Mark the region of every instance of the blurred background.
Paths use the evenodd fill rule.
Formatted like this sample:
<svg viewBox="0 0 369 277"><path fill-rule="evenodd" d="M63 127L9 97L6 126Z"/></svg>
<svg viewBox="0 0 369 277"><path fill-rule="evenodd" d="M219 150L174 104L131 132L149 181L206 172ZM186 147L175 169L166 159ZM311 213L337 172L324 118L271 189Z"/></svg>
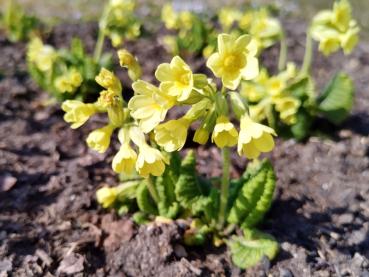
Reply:
<svg viewBox="0 0 369 277"><path fill-rule="evenodd" d="M160 9L163 3L172 2L179 8L188 9L188 8L201 11L215 10L223 6L235 6L250 3L253 5L261 5L266 4L271 5L279 11L282 18L286 16L299 17L308 20L319 10L330 7L335 0L226 0L204 0L200 1L196 0L183 0L179 1L157 0L153 1L147 0L139 0L143 17L149 13L152 15L160 14ZM103 5L106 0L57 0L53 1L45 0L17 0L17 2L23 5L30 12L52 23L62 20L74 21L83 20L93 20L98 18L102 9ZM350 0L354 10L354 16L359 22L362 28L361 34L363 38L369 39L369 0ZM8 0L0 0L0 9L3 9Z"/></svg>

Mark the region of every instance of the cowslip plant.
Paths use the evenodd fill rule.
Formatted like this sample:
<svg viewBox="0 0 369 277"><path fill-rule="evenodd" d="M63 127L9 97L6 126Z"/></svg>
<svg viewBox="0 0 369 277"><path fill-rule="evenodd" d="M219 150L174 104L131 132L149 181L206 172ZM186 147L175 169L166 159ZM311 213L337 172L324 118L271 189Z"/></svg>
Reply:
<svg viewBox="0 0 369 277"><path fill-rule="evenodd" d="M162 9L161 18L166 28L174 34L167 35L163 38L163 42L169 52L174 55L184 55L188 53L201 53L210 44L214 44L216 40L215 30L211 23L209 18L204 14L196 14L195 12L187 11L175 11L171 4L165 4Z"/></svg>
<svg viewBox="0 0 369 277"><path fill-rule="evenodd" d="M37 33L41 27L41 23L39 19L34 16L28 15L21 6L12 0L8 0L3 13L0 18L0 29L4 30L9 40L13 42L23 41L29 39L32 33Z"/></svg>
<svg viewBox="0 0 369 277"><path fill-rule="evenodd" d="M105 55L97 62L89 55L85 51L81 40L76 38L72 40L70 49L57 49L50 45L44 44L40 38L35 37L28 43L27 58L28 71L37 84L43 89L60 101L67 99L87 99L96 97L99 88L94 81L94 78L101 66L110 67L111 65L110 55Z"/></svg>
<svg viewBox="0 0 369 277"><path fill-rule="evenodd" d="M278 19L271 16L267 8L251 9L250 8L243 11L229 7L225 7L220 10L218 14L218 20L222 31L224 32L231 33L237 36L244 34L248 34L252 35L257 44L259 53L278 42L281 42L282 48L285 47L284 34L281 24ZM209 44L209 48L213 48L215 47Z"/></svg>
<svg viewBox="0 0 369 277"><path fill-rule="evenodd" d="M126 40L131 40L137 38L140 34L141 24L135 12L136 12L137 4L135 0L109 0L105 6L101 17L99 21L99 31L97 43L94 54L95 60L98 60L101 55L102 51L103 44L106 36L110 39L113 46L118 47L122 45Z"/></svg>
<svg viewBox="0 0 369 277"><path fill-rule="evenodd" d="M220 34L218 38L218 50L207 59L207 65L220 82L210 76L193 73L189 65L177 55L168 63L160 64L155 73L159 87L140 79L140 68L137 59L124 49L118 52L121 65L127 68L133 81L134 96L127 103L123 100L121 83L112 72L102 69L96 80L104 89L95 103L89 104L74 100L66 100L61 107L66 113L64 119L72 124L72 128L78 128L96 113L106 113L108 120L105 126L91 132L86 140L89 147L101 153L105 152L109 147L112 136L117 130L120 147L113 159L112 166L114 171L121 174L122 184L117 187L103 187L97 191L97 199L104 208L114 207L119 213L134 212L134 220L139 223L147 222L156 217L169 219L184 218L191 222L184 236L184 242L189 245L200 245L210 238L217 247L223 243L229 244L234 263L242 268L254 265L264 256L274 258L278 250L278 244L271 236L264 234L256 229L271 205L275 184L275 175L269 160L257 160L261 153L270 152L274 147L275 131L271 128L253 121L248 111L247 103L243 101L238 92L242 80L251 80L259 75L259 63L256 57L257 45L250 35L244 35L237 37L227 34ZM195 123L199 125L192 140L205 145L209 140L222 150L223 177L211 181L203 178L196 172L196 157L191 149L182 160L178 153L184 146L188 137L188 129ZM242 177L236 180L230 180L231 149L236 146L239 155L254 160L248 167ZM166 120L169 109L180 106L188 107L186 113L179 118ZM234 235L238 229L243 229L243 236Z"/></svg>
<svg viewBox="0 0 369 277"><path fill-rule="evenodd" d="M101 67L110 69L112 65L111 54L102 52L105 39L109 38L114 46L119 46L126 40L135 38L139 36L141 25L135 14L136 4L135 0L109 0L105 6L99 22L99 31L93 55L91 55L84 50L84 45L80 39L74 38L69 49L57 49L50 45L44 44L40 38L35 37L28 43L27 60L29 72L32 77L41 88L50 93L59 101L70 99L86 100L93 101L99 94L101 87L94 80Z"/></svg>
<svg viewBox="0 0 369 277"><path fill-rule="evenodd" d="M260 122L268 122L268 125L277 130L279 134L299 139L303 139L309 135L312 123L317 116L322 116L337 125L343 122L349 114L353 104L354 87L351 78L343 72L338 72L330 81L321 94L317 93L311 70L313 54L313 39L319 42L319 51L327 57L341 48L346 55L352 52L358 41L359 28L356 21L352 17L351 6L347 0L339 0L334 3L332 10L320 11L313 19L307 31L306 46L303 64L299 70L295 64L291 63L286 67L286 54L285 49L281 49L279 72L271 77L265 68L261 68L261 74L255 80L243 82L241 94L249 104L250 113L252 118Z"/></svg>

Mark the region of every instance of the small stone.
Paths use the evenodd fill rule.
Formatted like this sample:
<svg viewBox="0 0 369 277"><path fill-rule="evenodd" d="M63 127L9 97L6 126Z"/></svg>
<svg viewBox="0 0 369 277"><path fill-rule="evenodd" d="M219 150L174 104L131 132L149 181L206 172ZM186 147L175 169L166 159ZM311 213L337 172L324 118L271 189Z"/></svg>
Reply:
<svg viewBox="0 0 369 277"><path fill-rule="evenodd" d="M345 214L340 215L337 220L337 222L341 225L347 224L351 224L353 222L354 218L353 214L349 213L345 213Z"/></svg>
<svg viewBox="0 0 369 277"><path fill-rule="evenodd" d="M182 245L178 244L176 244L175 246L174 244L174 249L175 255L179 258L187 257L188 255L185 249Z"/></svg>
<svg viewBox="0 0 369 277"><path fill-rule="evenodd" d="M292 277L294 276L292 272L288 269L283 268L279 268L279 273L280 275L278 276L283 277Z"/></svg>
<svg viewBox="0 0 369 277"><path fill-rule="evenodd" d="M12 271L13 267L11 260L7 259L3 259L5 260L0 261L0 273L6 273Z"/></svg>
<svg viewBox="0 0 369 277"><path fill-rule="evenodd" d="M57 270L58 274L63 274L71 275L76 274L83 271L84 269L84 257L79 254L75 253L73 253L63 258Z"/></svg>

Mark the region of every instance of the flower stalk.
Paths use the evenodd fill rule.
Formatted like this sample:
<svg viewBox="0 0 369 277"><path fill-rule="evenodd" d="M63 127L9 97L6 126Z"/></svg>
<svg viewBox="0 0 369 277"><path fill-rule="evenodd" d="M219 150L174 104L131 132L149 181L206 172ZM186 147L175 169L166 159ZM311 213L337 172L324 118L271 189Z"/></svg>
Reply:
<svg viewBox="0 0 369 277"><path fill-rule="evenodd" d="M306 40L305 51L303 63L300 73L300 75L301 77L308 74L310 70L312 62L313 48L313 42L310 30L307 31Z"/></svg>
<svg viewBox="0 0 369 277"><path fill-rule="evenodd" d="M222 150L223 170L223 174L221 183L220 200L219 222L219 228L222 229L224 225L228 199L229 191L230 166L230 148L225 146Z"/></svg>

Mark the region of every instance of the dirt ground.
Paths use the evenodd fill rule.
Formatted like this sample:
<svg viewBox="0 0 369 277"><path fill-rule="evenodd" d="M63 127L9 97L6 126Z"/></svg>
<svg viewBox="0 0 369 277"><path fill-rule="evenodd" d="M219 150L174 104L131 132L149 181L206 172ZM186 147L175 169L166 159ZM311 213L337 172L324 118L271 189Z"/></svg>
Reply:
<svg viewBox="0 0 369 277"><path fill-rule="evenodd" d="M39 90L27 74L25 62L25 44L11 44L0 35L0 264L0 276L137 276L369 276L369 47L369 43L361 43L353 55L348 57L338 54L328 60L316 54L314 75L319 77L318 87L327 81L329 75L340 69L352 74L356 85L356 104L351 116L340 128L334 127L323 120L318 120L314 129L325 136L313 136L301 144L293 140L278 140L276 148L270 155L278 177L277 193L271 209L260 229L273 235L280 242L281 250L276 260L270 262L266 259L258 266L245 272L234 267L225 248L215 248L210 245L199 248L187 248L182 243L184 227L182 221L172 225L152 224L145 226L136 226L127 215L121 218L100 208L95 201L95 190L104 184L115 185L118 181L110 166L113 151L100 155L88 149L84 141L88 132L98 123L93 121L83 128L73 131L62 119L63 114L58 105L45 105L48 96ZM148 38L127 45L144 63L144 79L151 80L156 66L162 61L169 61L169 57L158 43L150 43ZM65 25L57 27L47 40L54 45L66 46L73 36L81 36L91 50L96 32L94 23L82 26ZM199 171L206 176L216 176L220 174L220 152L212 146L197 147ZM291 58L303 56L304 26L298 22L287 22ZM241 174L246 162L233 154L233 177ZM276 64L275 54L278 50L273 48L265 58L266 63L272 67ZM198 62L193 68L202 69Z"/></svg>

